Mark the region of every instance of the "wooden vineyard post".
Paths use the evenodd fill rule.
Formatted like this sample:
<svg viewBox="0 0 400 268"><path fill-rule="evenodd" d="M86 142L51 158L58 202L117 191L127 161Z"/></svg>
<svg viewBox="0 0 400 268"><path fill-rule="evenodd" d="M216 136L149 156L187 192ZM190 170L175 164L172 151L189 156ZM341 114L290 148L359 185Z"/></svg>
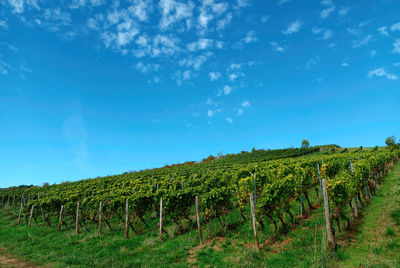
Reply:
<svg viewBox="0 0 400 268"><path fill-rule="evenodd" d="M30 228L31 224L31 222L33 214L34 209L34 205L32 205L31 209L30 216L28 224L28 228Z"/></svg>
<svg viewBox="0 0 400 268"><path fill-rule="evenodd" d="M21 197L20 209L18 219L17 225L18 224L19 226L20 222L21 216L23 205L22 199Z"/></svg>
<svg viewBox="0 0 400 268"><path fill-rule="evenodd" d="M129 218L129 206L128 199L126 199L125 214L126 214L125 221L125 238L127 239L129 235L129 228L128 224Z"/></svg>
<svg viewBox="0 0 400 268"><path fill-rule="evenodd" d="M78 201L76 209L76 224L75 233L78 234L79 232L79 205L80 205Z"/></svg>
<svg viewBox="0 0 400 268"><path fill-rule="evenodd" d="M329 212L329 205L327 192L326 181L324 178L322 181L323 192L324 206L325 217L327 234L328 238L329 251L333 251L335 247L334 242L334 240L332 232L330 219Z"/></svg>
<svg viewBox="0 0 400 268"><path fill-rule="evenodd" d="M202 245L202 234L200 220L199 209L199 205L198 196L196 196L195 199L196 216L197 224L198 228L199 236L200 245Z"/></svg>
<svg viewBox="0 0 400 268"><path fill-rule="evenodd" d="M59 215L58 232L59 231L61 230L62 219L63 209L63 205L61 205L61 207Z"/></svg>
<svg viewBox="0 0 400 268"><path fill-rule="evenodd" d="M255 241L256 250L259 251L259 242L258 238L256 222L255 209L254 203L253 196L251 193L249 196L250 200L251 210L252 223L254 235Z"/></svg>
<svg viewBox="0 0 400 268"><path fill-rule="evenodd" d="M302 194L301 192L299 200L300 206L300 217L303 217L303 205L302 198Z"/></svg>
<svg viewBox="0 0 400 268"><path fill-rule="evenodd" d="M102 201L100 201L99 206L99 229L98 231L100 237L102 234Z"/></svg>
<svg viewBox="0 0 400 268"><path fill-rule="evenodd" d="M357 198L355 195L353 199L354 201L354 209L355 217L358 217L358 213L357 202Z"/></svg>
<svg viewBox="0 0 400 268"><path fill-rule="evenodd" d="M159 226L159 237L161 242L162 240L162 230L163 226L162 228L163 222L163 205L162 198L160 198L160 211Z"/></svg>
<svg viewBox="0 0 400 268"><path fill-rule="evenodd" d="M323 191L321 177L319 164L317 164L318 175L320 187L321 193L321 195L323 195ZM320 199L321 201L321 196Z"/></svg>

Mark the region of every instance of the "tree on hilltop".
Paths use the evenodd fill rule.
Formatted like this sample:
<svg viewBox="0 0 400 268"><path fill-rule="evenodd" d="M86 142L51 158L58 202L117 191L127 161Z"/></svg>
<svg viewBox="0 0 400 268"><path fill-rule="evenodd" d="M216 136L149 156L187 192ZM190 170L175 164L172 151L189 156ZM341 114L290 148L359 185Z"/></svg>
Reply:
<svg viewBox="0 0 400 268"><path fill-rule="evenodd" d="M303 139L302 141L301 148L309 148L310 144L308 140L307 139Z"/></svg>

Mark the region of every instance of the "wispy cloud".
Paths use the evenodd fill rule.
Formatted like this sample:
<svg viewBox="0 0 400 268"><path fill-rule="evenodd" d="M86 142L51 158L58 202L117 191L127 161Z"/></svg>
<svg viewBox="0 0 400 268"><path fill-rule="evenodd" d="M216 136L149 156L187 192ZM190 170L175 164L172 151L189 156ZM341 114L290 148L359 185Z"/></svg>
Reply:
<svg viewBox="0 0 400 268"><path fill-rule="evenodd" d="M272 41L271 43L270 41L270 46L272 47L274 51L280 52L284 52L285 50L283 46L282 48L281 44L280 46L278 42Z"/></svg>
<svg viewBox="0 0 400 268"><path fill-rule="evenodd" d="M245 108L250 107L250 102L248 100L244 100L241 104L242 107Z"/></svg>
<svg viewBox="0 0 400 268"><path fill-rule="evenodd" d="M158 64L142 63L144 62L140 61L135 65L136 70L137 70L143 73L148 73L150 71L158 71L160 67L160 65Z"/></svg>
<svg viewBox="0 0 400 268"><path fill-rule="evenodd" d="M3 20L0 20L0 28L7 29L8 27L8 25L7 21Z"/></svg>
<svg viewBox="0 0 400 268"><path fill-rule="evenodd" d="M360 39L353 42L353 46L351 47L355 48L365 45L366 45L372 40L372 36L373 35L369 34Z"/></svg>
<svg viewBox="0 0 400 268"><path fill-rule="evenodd" d="M193 72L189 70L184 70L186 71L176 71L174 75L175 80L178 86L180 86L182 85L184 81L188 81L192 79L193 75Z"/></svg>
<svg viewBox="0 0 400 268"><path fill-rule="evenodd" d="M219 79L221 75L219 72L210 72L209 74L209 78L211 82L215 81Z"/></svg>
<svg viewBox="0 0 400 268"><path fill-rule="evenodd" d="M333 4L332 0L321 0L321 4L324 5L332 5Z"/></svg>
<svg viewBox="0 0 400 268"><path fill-rule="evenodd" d="M209 49L213 46L214 42L212 39L200 38L200 39L195 42L194 42L187 44L187 46L188 50L193 52L199 50L204 50Z"/></svg>
<svg viewBox="0 0 400 268"><path fill-rule="evenodd" d="M400 38L399 38L395 40L393 44L393 53L400 54Z"/></svg>
<svg viewBox="0 0 400 268"><path fill-rule="evenodd" d="M233 119L230 117L226 117L226 121L229 123L233 123Z"/></svg>
<svg viewBox="0 0 400 268"><path fill-rule="evenodd" d="M207 109L207 115L208 117L212 117L216 115L218 113L222 112L222 110L218 108L219 109L213 109L215 110L211 109Z"/></svg>
<svg viewBox="0 0 400 268"><path fill-rule="evenodd" d="M326 40L330 39L333 35L333 32L329 29L324 29L317 27L313 27L312 30L311 30L314 35L318 35L319 36L318 39L321 40Z"/></svg>
<svg viewBox="0 0 400 268"><path fill-rule="evenodd" d="M392 30L390 31L396 31L400 30L400 22L393 24L390 29Z"/></svg>
<svg viewBox="0 0 400 268"><path fill-rule="evenodd" d="M389 36L389 32L387 31L387 27L385 26L381 26L383 27L378 28L378 32L383 35L385 36Z"/></svg>
<svg viewBox="0 0 400 268"><path fill-rule="evenodd" d="M0 58L0 74L4 75L8 75L10 69L12 68L11 65L6 62Z"/></svg>
<svg viewBox="0 0 400 268"><path fill-rule="evenodd" d="M227 85L226 84L223 88L223 93L226 95L230 95L231 91L232 93L233 88L231 86Z"/></svg>
<svg viewBox="0 0 400 268"><path fill-rule="evenodd" d="M294 33L299 32L303 24L303 22L301 20L297 19L297 20L291 23L287 26L286 30L283 31L284 34L289 35Z"/></svg>
<svg viewBox="0 0 400 268"><path fill-rule="evenodd" d="M386 72L384 68L376 68L376 69L369 71L367 75L368 78L371 78L375 76L378 77L384 77L390 80L397 80L398 78L398 76L394 74L387 72Z"/></svg>
<svg viewBox="0 0 400 268"><path fill-rule="evenodd" d="M311 59L306 62L305 67L307 69L311 69L312 66L318 64L320 61L320 56L316 55L318 56L315 56L315 57Z"/></svg>
<svg viewBox="0 0 400 268"><path fill-rule="evenodd" d="M191 20L193 16L193 12L194 4L190 1L186 3L182 3L174 0L160 0L159 5L161 12L161 19L159 23L161 30L167 30L172 26L178 24L182 27L186 29L190 29L192 24Z"/></svg>
<svg viewBox="0 0 400 268"><path fill-rule="evenodd" d="M329 7L321 11L320 14L321 19L325 19L329 17L331 13L335 11L336 7L335 9L335 6L330 6L332 7Z"/></svg>

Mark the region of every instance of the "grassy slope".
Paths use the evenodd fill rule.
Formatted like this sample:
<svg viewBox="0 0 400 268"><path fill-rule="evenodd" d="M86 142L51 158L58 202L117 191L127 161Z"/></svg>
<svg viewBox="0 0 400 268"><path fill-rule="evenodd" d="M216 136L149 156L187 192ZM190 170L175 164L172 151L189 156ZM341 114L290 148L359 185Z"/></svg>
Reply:
<svg viewBox="0 0 400 268"><path fill-rule="evenodd" d="M24 223L20 226L14 225L18 210L0 211L0 244L10 252L23 259L32 261L38 264L46 264L57 267L74 266L118 267L139 266L177 266L186 267L194 264L201 267L208 266L230 267L235 266L257 267L261 266L278 267L319 267L323 266L340 267L372 266L374 264L387 264L381 267L399 267L400 257L399 238L400 232L390 215L399 206L400 182L400 162L387 178L364 212L365 216L355 235L355 243L347 244L349 239L346 234L341 242L342 246L335 258L330 259L326 250L326 239L322 208L312 210L310 218L298 220L287 234L280 234L273 240L273 225L268 225L265 232L266 241L262 246L260 253L256 254L253 248L253 239L251 226L249 220L249 209L244 210L248 221L242 225L238 208L234 210L225 218L226 223L235 230L228 229L225 234L216 220L211 223L212 240L206 242L204 246L198 248L198 235L196 229L177 236L177 227L171 223L166 228L171 235L162 242L158 242L157 225L157 218L148 224L155 230L136 236L131 234L130 239L123 239L122 224L114 224L115 230L110 231L105 227L103 236L98 238L96 224L89 225L89 232L82 231L77 237L72 230L56 232L56 218L51 227L33 225L29 230ZM291 212L298 211L298 204L293 202ZM311 190L311 197L314 203L318 201ZM203 227L203 236L205 240L209 236ZM191 228L190 224L185 221L186 230Z"/></svg>
<svg viewBox="0 0 400 268"><path fill-rule="evenodd" d="M211 222L211 228L212 240L206 242L203 247L198 247L198 234L194 227L192 231L178 235L176 225L170 224L166 228L172 237L166 239L162 242L158 242L157 223L156 217L149 225L155 230L136 236L132 234L128 240L123 238L122 222L117 230L118 223L112 226L116 229L110 232L105 226L103 237L97 237L97 225L89 225L89 232L82 231L77 237L72 230L56 232L56 218L51 227L43 226L39 217L39 227L34 224L29 230L25 223L16 227L17 210L0 211L0 245L23 260L30 260L37 264L47 264L58 267L75 266L119 267L140 266L179 266L186 267L191 265L228 267L237 266L265 266L266 264L278 267L285 265L309 266L313 263L318 263L321 258L321 239L323 235L322 221L323 222L321 209L312 210L313 216L309 219L292 226L293 230L287 235L281 235L262 246L262 251L257 255L253 248L254 241L250 221L249 208L245 208L245 214L248 220L242 225L238 208L234 210L223 220L230 226L225 234L217 220ZM266 225L265 238L273 236L273 226ZM203 239L207 240L208 234L203 223ZM292 211L298 211L298 204L294 202ZM186 229L190 229L190 224L185 221ZM315 203L316 197L311 195Z"/></svg>
<svg viewBox="0 0 400 268"><path fill-rule="evenodd" d="M364 212L364 218L360 225L357 229L354 240L351 244L338 252L339 257L331 261L330 265L336 267L400 267L400 161L385 179L382 187L377 192Z"/></svg>

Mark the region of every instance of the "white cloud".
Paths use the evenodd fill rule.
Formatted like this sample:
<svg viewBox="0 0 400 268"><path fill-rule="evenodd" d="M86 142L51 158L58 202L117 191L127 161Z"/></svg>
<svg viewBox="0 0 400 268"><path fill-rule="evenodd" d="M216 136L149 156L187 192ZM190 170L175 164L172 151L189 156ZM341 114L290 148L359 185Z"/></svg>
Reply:
<svg viewBox="0 0 400 268"><path fill-rule="evenodd" d="M223 110L219 109L211 110L213 109L207 109L207 115L208 117L212 117L218 113L219 113Z"/></svg>
<svg viewBox="0 0 400 268"><path fill-rule="evenodd" d="M271 41L270 44L274 51L280 52L284 52L285 50L282 46L278 45L280 44L274 41Z"/></svg>
<svg viewBox="0 0 400 268"><path fill-rule="evenodd" d="M186 70L182 72L180 71L176 71L174 77L175 80L178 86L180 86L182 85L184 81L188 81L192 79L192 74L193 74L190 70Z"/></svg>
<svg viewBox="0 0 400 268"><path fill-rule="evenodd" d="M389 36L389 32L387 31L387 27L385 26L378 28L378 30L380 33L381 34L385 36Z"/></svg>
<svg viewBox="0 0 400 268"><path fill-rule="evenodd" d="M330 6L332 7L329 7L321 11L320 14L321 19L325 19L329 17L331 13L335 11L335 7L334 6Z"/></svg>
<svg viewBox="0 0 400 268"><path fill-rule="evenodd" d="M8 28L8 23L4 20L0 20L0 28L8 29L6 28Z"/></svg>
<svg viewBox="0 0 400 268"><path fill-rule="evenodd" d="M333 35L333 32L332 31L328 29L329 30L326 30L324 31L322 36L321 39L326 40L330 39Z"/></svg>
<svg viewBox="0 0 400 268"><path fill-rule="evenodd" d="M318 64L320 62L320 58L318 55L308 61L306 62L305 67L307 69L311 69L312 66Z"/></svg>
<svg viewBox="0 0 400 268"><path fill-rule="evenodd" d="M188 50L193 52L199 50L204 50L209 49L213 46L214 42L212 39L209 39L201 38L195 42L189 43L187 46Z"/></svg>
<svg viewBox="0 0 400 268"><path fill-rule="evenodd" d="M313 27L312 30L311 30L314 35L318 35L321 36L317 39L322 40L326 40L330 39L333 35L333 32L329 29L324 29L317 27Z"/></svg>
<svg viewBox="0 0 400 268"><path fill-rule="evenodd" d="M342 7L338 10L340 11L338 12L340 16L344 16L348 14L350 10L350 8L348 7Z"/></svg>
<svg viewBox="0 0 400 268"><path fill-rule="evenodd" d="M179 61L179 65L181 66L185 66L194 68L195 70L199 70L201 66L205 63L210 56L213 55L211 52L208 52L201 55L195 57L191 56L189 56Z"/></svg>
<svg viewBox="0 0 400 268"><path fill-rule="evenodd" d="M237 115L239 116L243 115L244 111L243 109L239 108L237 111Z"/></svg>
<svg viewBox="0 0 400 268"><path fill-rule="evenodd" d="M229 117L227 117L226 120L228 123L233 123L233 119Z"/></svg>
<svg viewBox="0 0 400 268"><path fill-rule="evenodd" d="M77 9L83 7L85 7L87 4L94 7L99 6L105 3L104 2L103 0L73 0L73 1L70 6L71 9ZM138 0L134 1L137 2L137 1Z"/></svg>
<svg viewBox="0 0 400 268"><path fill-rule="evenodd" d="M233 88L231 86L227 85L226 84L223 88L223 93L226 95L228 95L232 92Z"/></svg>
<svg viewBox="0 0 400 268"><path fill-rule="evenodd" d="M24 0L8 0L9 4L13 7L15 13L20 13L24 12Z"/></svg>
<svg viewBox="0 0 400 268"><path fill-rule="evenodd" d="M398 39L396 39L393 44L393 53L400 54L400 38Z"/></svg>
<svg viewBox="0 0 400 268"><path fill-rule="evenodd" d="M163 30L169 29L173 25L180 23L183 19L186 29L191 29L191 20L193 13L194 4L191 0L186 3L182 3L174 0L160 0L159 5L162 15L160 22L160 28Z"/></svg>
<svg viewBox="0 0 400 268"><path fill-rule="evenodd" d="M158 64L142 63L144 62L140 61L135 65L136 70L137 70L143 73L148 73L150 71L158 71L160 67L160 65Z"/></svg>
<svg viewBox="0 0 400 268"><path fill-rule="evenodd" d="M400 62L395 62L397 63L392 64L397 67L400 66Z"/></svg>
<svg viewBox="0 0 400 268"><path fill-rule="evenodd" d="M375 76L380 77L384 77L390 80L397 80L398 78L398 76L394 74L386 72L384 68L379 68L372 70L368 72L367 77L370 78L374 77Z"/></svg>
<svg viewBox="0 0 400 268"><path fill-rule="evenodd" d="M0 74L4 75L8 75L10 69L12 69L11 65L10 65L4 61L0 58Z"/></svg>
<svg viewBox="0 0 400 268"><path fill-rule="evenodd" d="M347 62L343 62L341 65L341 66L346 67L350 66L349 65Z"/></svg>
<svg viewBox="0 0 400 268"><path fill-rule="evenodd" d="M400 30L400 22L393 24L390 29L392 30L390 31L395 31Z"/></svg>
<svg viewBox="0 0 400 268"><path fill-rule="evenodd" d="M174 54L179 50L178 43L180 41L177 37L170 35L171 36L157 34L154 38L153 41L153 46L151 52L151 56L155 57L163 54L169 56Z"/></svg>
<svg viewBox="0 0 400 268"><path fill-rule="evenodd" d="M288 25L286 30L284 31L282 32L287 35L295 33L300 31L301 27L302 27L303 23L301 20L297 19L297 20L293 22Z"/></svg>
<svg viewBox="0 0 400 268"><path fill-rule="evenodd" d="M252 31L248 31L245 37L241 39L241 41L247 44L250 43L255 42L259 39L256 36L256 32L251 30Z"/></svg>
<svg viewBox="0 0 400 268"><path fill-rule="evenodd" d="M375 57L377 52L375 51L377 50L371 50L370 53L370 57Z"/></svg>
<svg viewBox="0 0 400 268"><path fill-rule="evenodd" d="M8 43L4 42L0 42L0 46L4 46L11 50L15 52L18 52L18 48L17 48L14 46Z"/></svg>
<svg viewBox="0 0 400 268"><path fill-rule="evenodd" d="M133 5L132 5L127 9L140 21L147 21L148 19L148 11L151 10L151 0L133 0ZM98 0L97 0L95 1L100 1Z"/></svg>
<svg viewBox="0 0 400 268"><path fill-rule="evenodd" d="M241 69L242 65L242 64L237 63L233 63L228 66L228 70L237 70Z"/></svg>
<svg viewBox="0 0 400 268"><path fill-rule="evenodd" d="M248 100L244 100L241 104L242 107L245 108L249 107L250 106L250 102Z"/></svg>
<svg viewBox="0 0 400 268"><path fill-rule="evenodd" d="M372 37L372 35L370 34L362 38L353 42L353 46L352 47L354 48L359 47L365 45L366 45L371 41Z"/></svg>
<svg viewBox="0 0 400 268"><path fill-rule="evenodd" d="M230 12L226 14L224 18L218 21L217 20L217 24L216 28L218 31L222 31L223 30L231 23L232 19L232 12L231 14Z"/></svg>
<svg viewBox="0 0 400 268"><path fill-rule="evenodd" d="M362 35L360 34L362 33L360 29L352 28L347 28L346 31L350 34L356 36Z"/></svg>
<svg viewBox="0 0 400 268"><path fill-rule="evenodd" d="M196 25L200 35L204 35L207 32L212 21L221 16L228 10L229 4L225 2L215 3L214 4L214 0L205 0L199 9L200 13L197 19L197 25ZM217 22L216 28L219 30L223 30L230 22L232 18L232 14L228 13L225 17Z"/></svg>
<svg viewBox="0 0 400 268"><path fill-rule="evenodd" d="M232 82L236 80L236 77L237 79L239 75L236 73L231 73L229 76L229 80Z"/></svg>
<svg viewBox="0 0 400 268"><path fill-rule="evenodd" d="M332 5L332 0L322 0L321 3L323 5Z"/></svg>
<svg viewBox="0 0 400 268"><path fill-rule="evenodd" d="M211 82L215 81L219 79L221 75L219 72L210 72L209 74L209 78Z"/></svg>
<svg viewBox="0 0 400 268"><path fill-rule="evenodd" d="M250 4L249 0L236 0L236 5L233 7L236 9L244 8L245 7L250 6Z"/></svg>

